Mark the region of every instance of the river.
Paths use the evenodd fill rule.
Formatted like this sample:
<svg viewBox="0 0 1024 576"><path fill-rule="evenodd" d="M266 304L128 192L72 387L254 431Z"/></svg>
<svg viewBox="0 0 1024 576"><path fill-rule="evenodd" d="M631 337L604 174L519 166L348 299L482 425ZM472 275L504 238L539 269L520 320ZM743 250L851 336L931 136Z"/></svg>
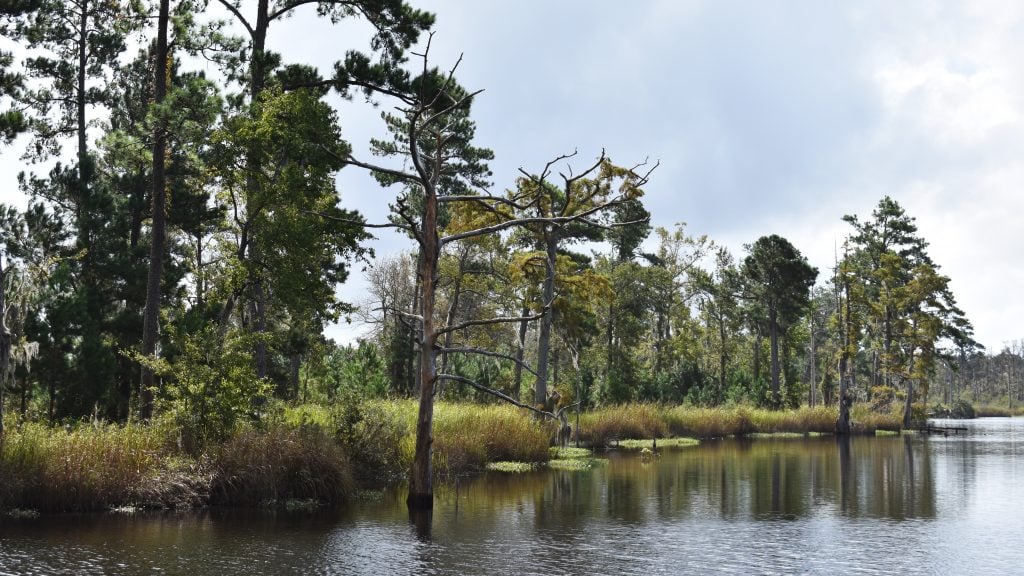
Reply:
<svg viewBox="0 0 1024 576"><path fill-rule="evenodd" d="M410 521L399 488L357 502L342 510L311 513L225 510L180 513L108 514L0 520L0 574L179 574L187 576L245 574L581 574L904 574L1024 574L1024 418L934 422L939 425L967 426L968 432L947 436L904 435L873 438L761 438L704 442L701 446L663 452L655 459L641 459L636 453L610 452L606 463L584 473L547 470L524 474L490 473L438 489L433 518Z"/></svg>

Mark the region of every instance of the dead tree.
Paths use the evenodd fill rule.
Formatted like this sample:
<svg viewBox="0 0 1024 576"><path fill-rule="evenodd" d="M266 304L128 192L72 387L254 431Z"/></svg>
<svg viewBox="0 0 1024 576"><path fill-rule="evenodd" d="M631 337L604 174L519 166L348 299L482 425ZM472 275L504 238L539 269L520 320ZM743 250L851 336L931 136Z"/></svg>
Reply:
<svg viewBox="0 0 1024 576"><path fill-rule="evenodd" d="M392 86L378 92L398 99L397 115L384 115L394 137L390 142L373 141L377 155L402 157L404 167L395 168L348 158L348 163L371 171L383 185L402 184L406 189L392 205L392 223L366 226L396 228L406 231L419 245L421 257L418 272L420 311L414 314L402 309L388 310L414 323L418 330L420 388L414 459L411 469L407 505L412 510L431 510L433 503L433 476L431 464L434 396L437 384L443 380L460 383L559 422L572 404L555 412L522 403L518 399L459 375L438 372L437 359L439 354L474 354L500 358L517 364L532 373L537 372L516 357L480 348L442 344L444 337L472 327L537 320L550 310L552 299L546 297L540 313L466 320L450 325L438 325L435 310L440 257L444 249L459 242L524 226L563 226L574 222L600 225L593 219L606 205L594 205L571 214L538 216L535 205L542 197L519 191L496 196L476 185L477 180L471 170L481 151L469 144L474 128L467 114L472 99L482 91L466 92L454 82L458 62L446 75L428 68L429 40L427 48L419 57L423 62L422 74L400 90ZM472 220L482 225L443 236L438 216L442 209L471 211L484 218Z"/></svg>

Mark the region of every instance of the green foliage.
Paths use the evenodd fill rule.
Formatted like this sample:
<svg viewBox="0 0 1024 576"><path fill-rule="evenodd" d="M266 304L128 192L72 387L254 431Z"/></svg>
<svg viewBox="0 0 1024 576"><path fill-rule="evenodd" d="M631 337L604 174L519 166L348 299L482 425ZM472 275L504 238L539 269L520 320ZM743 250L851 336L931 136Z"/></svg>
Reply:
<svg viewBox="0 0 1024 576"><path fill-rule="evenodd" d="M184 344L181 354L172 361L136 357L166 379L165 387L157 392L158 408L167 414L180 430L180 441L187 451L193 452L228 438L240 423L254 416L269 396L272 386L268 381L256 378L251 353L256 338L243 334L229 333L222 336L210 327L196 334L184 336Z"/></svg>
<svg viewBox="0 0 1024 576"><path fill-rule="evenodd" d="M972 419L976 417L976 412L974 406L968 401L961 399L954 402L950 409L951 417L962 419Z"/></svg>

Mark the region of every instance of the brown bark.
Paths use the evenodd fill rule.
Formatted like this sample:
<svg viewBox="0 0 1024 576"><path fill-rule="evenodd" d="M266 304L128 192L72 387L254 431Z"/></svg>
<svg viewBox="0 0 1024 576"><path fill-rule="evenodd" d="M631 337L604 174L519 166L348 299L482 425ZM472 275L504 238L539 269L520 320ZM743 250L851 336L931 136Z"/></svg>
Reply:
<svg viewBox="0 0 1024 576"><path fill-rule="evenodd" d="M546 253L545 268L546 272L542 295L544 310L541 320L538 342L537 375L535 386L535 404L543 405L547 397L548 363L550 349L551 333L554 309L553 304L554 295L555 271L558 244L556 235L552 232L548 232L545 236L545 243Z"/></svg>
<svg viewBox="0 0 1024 576"><path fill-rule="evenodd" d="M420 394L416 430L415 451L410 477L407 507L413 510L426 510L433 508L432 471L432 424L436 368L435 364L437 336L433 318L435 302L435 292L438 276L439 245L437 227L437 204L436 189L428 184L425 188L424 211L422 234L422 265L420 270L422 325L420 337L420 359L419 368Z"/></svg>

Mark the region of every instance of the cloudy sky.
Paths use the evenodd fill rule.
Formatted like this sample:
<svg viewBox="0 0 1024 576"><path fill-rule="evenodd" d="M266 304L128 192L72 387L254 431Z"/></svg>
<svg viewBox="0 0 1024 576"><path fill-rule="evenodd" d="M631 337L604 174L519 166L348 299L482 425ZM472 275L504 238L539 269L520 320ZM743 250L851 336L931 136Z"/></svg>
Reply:
<svg viewBox="0 0 1024 576"><path fill-rule="evenodd" d="M883 195L894 197L913 216L983 344L998 351L1008 341L1024 338L1024 305L1017 296L1024 288L1024 227L1017 225L1024 209L1024 4L1000 1L960 2L664 1L412 0L414 5L437 13L431 60L447 67L464 55L457 77L466 88L486 90L474 104L479 144L495 150L494 186L501 190L513 181L519 167L534 171L554 156L578 150L577 167L593 160L603 148L619 164L661 160L644 197L657 227L685 221L691 234L705 234L741 255L743 245L771 232L787 237L825 274L832 266L834 250L850 229L840 219L845 213L867 217ZM271 30L269 42L291 62L313 63L325 70L348 49L365 47L367 26L349 23L336 26L316 21L309 10ZM365 175L350 167L338 176L343 202L382 222L394 191L382 191ZM343 132L359 153L369 138L384 134L378 112L359 101L340 104ZM16 153L6 150L0 184L3 201L16 201L10 158ZM383 234L374 246L379 255L410 248L408 241ZM364 288L357 271L341 294L356 301ZM333 327L330 335L346 341L360 332L357 326Z"/></svg>

